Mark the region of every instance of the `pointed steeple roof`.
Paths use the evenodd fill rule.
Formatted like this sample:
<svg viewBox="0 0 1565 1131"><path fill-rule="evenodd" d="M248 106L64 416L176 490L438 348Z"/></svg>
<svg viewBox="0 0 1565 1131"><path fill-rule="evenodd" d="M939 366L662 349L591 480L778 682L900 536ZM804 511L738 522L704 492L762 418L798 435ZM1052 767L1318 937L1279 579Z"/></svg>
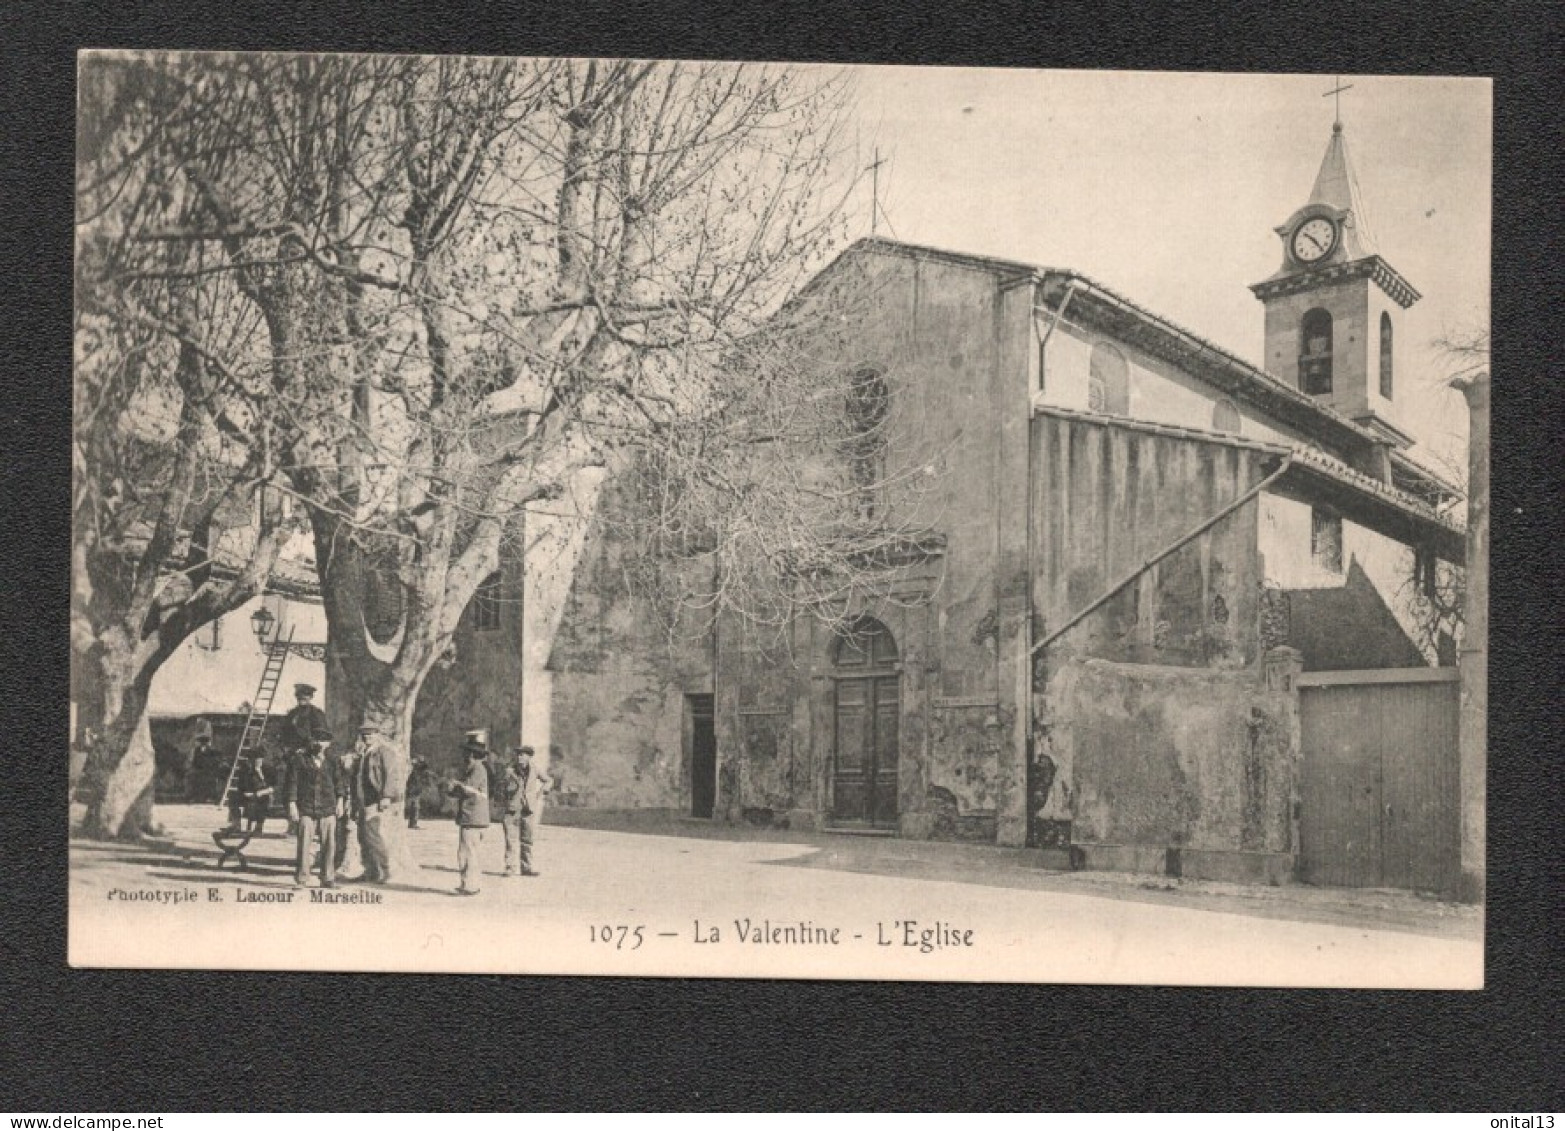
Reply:
<svg viewBox="0 0 1565 1131"><path fill-rule="evenodd" d="M1351 221L1344 229L1345 248L1350 258L1356 259L1377 253L1362 195L1350 161L1342 123L1338 121L1333 124L1332 134L1309 200L1309 204L1326 204L1351 214Z"/></svg>

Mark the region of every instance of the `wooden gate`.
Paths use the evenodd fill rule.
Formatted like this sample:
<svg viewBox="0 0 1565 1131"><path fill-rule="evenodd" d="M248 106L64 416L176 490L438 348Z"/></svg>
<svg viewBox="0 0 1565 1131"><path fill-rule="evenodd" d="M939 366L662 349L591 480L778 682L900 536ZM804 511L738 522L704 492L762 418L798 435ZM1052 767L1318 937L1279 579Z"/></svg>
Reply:
<svg viewBox="0 0 1565 1131"><path fill-rule="evenodd" d="M1379 887L1443 891L1455 881L1459 868L1459 804L1457 727L1460 685L1453 667L1305 673L1300 676L1301 765L1299 830L1300 876L1305 882L1332 886Z"/></svg>

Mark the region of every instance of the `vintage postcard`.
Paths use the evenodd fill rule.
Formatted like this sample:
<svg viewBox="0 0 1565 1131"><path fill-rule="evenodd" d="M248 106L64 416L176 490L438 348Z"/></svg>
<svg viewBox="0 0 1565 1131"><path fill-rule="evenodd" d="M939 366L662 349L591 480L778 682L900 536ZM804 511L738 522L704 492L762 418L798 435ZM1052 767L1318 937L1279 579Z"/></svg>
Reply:
<svg viewBox="0 0 1565 1131"><path fill-rule="evenodd" d="M536 58L96 52L80 56L75 299L69 957L75 966L1476 989L1483 986L1491 86L1481 79L1030 71Z"/></svg>

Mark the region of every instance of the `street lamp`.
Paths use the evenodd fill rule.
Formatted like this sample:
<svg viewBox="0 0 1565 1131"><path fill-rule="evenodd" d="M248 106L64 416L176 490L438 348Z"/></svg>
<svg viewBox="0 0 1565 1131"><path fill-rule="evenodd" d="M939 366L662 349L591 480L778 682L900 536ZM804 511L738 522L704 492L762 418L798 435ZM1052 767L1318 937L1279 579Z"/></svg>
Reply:
<svg viewBox="0 0 1565 1131"><path fill-rule="evenodd" d="M270 610L263 605L250 618L254 632L258 640L264 644L268 643L277 618Z"/></svg>

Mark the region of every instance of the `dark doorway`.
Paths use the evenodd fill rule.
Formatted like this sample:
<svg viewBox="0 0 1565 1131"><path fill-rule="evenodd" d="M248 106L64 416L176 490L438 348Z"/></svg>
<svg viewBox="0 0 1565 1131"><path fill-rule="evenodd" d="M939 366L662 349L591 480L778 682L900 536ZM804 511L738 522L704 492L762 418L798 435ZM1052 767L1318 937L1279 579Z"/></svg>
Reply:
<svg viewBox="0 0 1565 1131"><path fill-rule="evenodd" d="M687 705L691 726L691 811L693 816L700 818L712 818L715 810L717 767L714 716L714 697L710 695L687 695Z"/></svg>
<svg viewBox="0 0 1565 1131"><path fill-rule="evenodd" d="M896 645L889 631L877 621L865 619L837 641L835 658L835 701L832 818L839 823L858 823L893 828L897 820L900 690Z"/></svg>

